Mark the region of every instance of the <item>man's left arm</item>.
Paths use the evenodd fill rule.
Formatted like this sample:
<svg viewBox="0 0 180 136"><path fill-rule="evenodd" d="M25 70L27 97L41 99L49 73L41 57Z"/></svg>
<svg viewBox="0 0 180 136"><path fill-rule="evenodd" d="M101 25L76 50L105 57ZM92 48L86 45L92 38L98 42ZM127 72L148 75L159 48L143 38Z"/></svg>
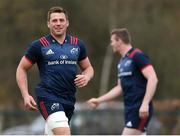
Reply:
<svg viewBox="0 0 180 136"><path fill-rule="evenodd" d="M77 87L80 87L78 88L86 86L93 76L94 75L94 71L92 66L90 62L88 57L86 57L86 58L80 61L78 62L80 63L78 63L82 71L82 73L77 75L76 76L75 80L74 80Z"/></svg>
<svg viewBox="0 0 180 136"><path fill-rule="evenodd" d="M139 113L140 117L143 118L147 117L149 114L149 104L151 101L155 93L157 84L158 83L158 79L156 75L155 71L152 65L150 65L146 67L142 70L142 73L147 80L146 92L142 102L142 104L140 108Z"/></svg>

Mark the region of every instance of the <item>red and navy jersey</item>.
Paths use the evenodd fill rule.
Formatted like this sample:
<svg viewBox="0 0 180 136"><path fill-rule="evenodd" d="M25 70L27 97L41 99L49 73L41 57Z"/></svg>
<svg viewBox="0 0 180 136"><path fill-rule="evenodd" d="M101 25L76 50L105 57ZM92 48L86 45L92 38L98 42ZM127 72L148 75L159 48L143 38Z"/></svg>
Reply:
<svg viewBox="0 0 180 136"><path fill-rule="evenodd" d="M147 81L147 79L143 76L142 71L144 68L150 65L151 65L150 61L147 55L146 55L140 50L136 48L131 48L126 55L122 58L121 59L118 65L118 77L120 80L121 86L122 86L124 102L127 109L130 108L136 108L140 106L144 97L146 89Z"/></svg>
<svg viewBox="0 0 180 136"><path fill-rule="evenodd" d="M53 100L59 101L66 104L73 105L74 105L75 101L75 97L76 87L74 83L74 80L76 76L77 72L77 63L87 57L86 49L84 43L76 37L68 35L67 34L63 44L58 43L56 39L55 40L51 34L48 35L37 40L36 40L30 44L25 54L25 56L32 64L37 63L38 68L39 70L40 78L41 82L37 85L36 90L36 95L40 97L44 97Z"/></svg>

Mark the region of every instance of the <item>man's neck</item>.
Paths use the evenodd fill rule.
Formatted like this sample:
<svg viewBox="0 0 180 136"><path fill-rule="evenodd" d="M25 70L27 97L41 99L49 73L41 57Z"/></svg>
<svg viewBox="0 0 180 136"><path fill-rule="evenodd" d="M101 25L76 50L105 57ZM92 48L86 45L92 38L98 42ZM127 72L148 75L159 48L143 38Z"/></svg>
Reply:
<svg viewBox="0 0 180 136"><path fill-rule="evenodd" d="M121 56L124 57L132 47L132 45L130 44L127 45L126 44L121 52Z"/></svg>
<svg viewBox="0 0 180 136"><path fill-rule="evenodd" d="M59 42L57 43L63 44L66 36L66 34L60 35L55 35L51 33L51 35Z"/></svg>

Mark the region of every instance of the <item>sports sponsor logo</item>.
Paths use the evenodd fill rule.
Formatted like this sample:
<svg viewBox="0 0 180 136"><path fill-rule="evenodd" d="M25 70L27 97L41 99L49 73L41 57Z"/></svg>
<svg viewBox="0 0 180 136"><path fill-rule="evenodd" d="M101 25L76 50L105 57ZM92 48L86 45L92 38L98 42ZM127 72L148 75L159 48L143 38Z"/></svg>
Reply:
<svg viewBox="0 0 180 136"><path fill-rule="evenodd" d="M66 55L60 55L60 58L63 59L67 59L69 57Z"/></svg>
<svg viewBox="0 0 180 136"><path fill-rule="evenodd" d="M73 48L70 50L71 54L73 54L78 55L79 49L80 48Z"/></svg>
<svg viewBox="0 0 180 136"><path fill-rule="evenodd" d="M78 63L76 61L68 60L59 60L61 61L56 60L54 61L48 61L48 65L52 65L65 64L70 64L68 65L72 64L70 65L76 65Z"/></svg>
<svg viewBox="0 0 180 136"><path fill-rule="evenodd" d="M132 122L130 121L128 122L127 122L126 126L128 127L132 127Z"/></svg>
<svg viewBox="0 0 180 136"><path fill-rule="evenodd" d="M117 68L120 69L121 65L122 64L118 64Z"/></svg>
<svg viewBox="0 0 180 136"><path fill-rule="evenodd" d="M53 103L51 107L51 110L59 109L59 103Z"/></svg>
<svg viewBox="0 0 180 136"><path fill-rule="evenodd" d="M126 67L131 65L132 61L133 60L127 60L124 65L125 67L126 65Z"/></svg>
<svg viewBox="0 0 180 136"><path fill-rule="evenodd" d="M118 73L118 77L127 76L131 76L132 75L132 71L128 72L123 72L119 74Z"/></svg>
<svg viewBox="0 0 180 136"><path fill-rule="evenodd" d="M49 49L46 53L46 55L50 55L55 53L51 50L53 49Z"/></svg>

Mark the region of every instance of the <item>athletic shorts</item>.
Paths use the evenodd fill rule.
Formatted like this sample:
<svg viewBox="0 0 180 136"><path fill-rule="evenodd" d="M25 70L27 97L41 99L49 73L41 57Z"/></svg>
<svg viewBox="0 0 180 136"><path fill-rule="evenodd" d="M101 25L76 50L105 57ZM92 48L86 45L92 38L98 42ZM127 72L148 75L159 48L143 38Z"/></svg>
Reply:
<svg viewBox="0 0 180 136"><path fill-rule="evenodd" d="M153 108L154 107L150 106L149 111L149 116L146 118L141 119L139 116L139 108L135 109L125 110L125 127L128 128L132 128L137 129L143 132L145 132L147 128L148 125L153 113Z"/></svg>
<svg viewBox="0 0 180 136"><path fill-rule="evenodd" d="M74 110L74 106L70 105L67 105L57 101L50 100L46 98L42 97L37 97L37 102L38 108L40 112L44 118L46 120L49 115L56 112L60 111L64 111L66 116L68 119L69 122L73 114Z"/></svg>

